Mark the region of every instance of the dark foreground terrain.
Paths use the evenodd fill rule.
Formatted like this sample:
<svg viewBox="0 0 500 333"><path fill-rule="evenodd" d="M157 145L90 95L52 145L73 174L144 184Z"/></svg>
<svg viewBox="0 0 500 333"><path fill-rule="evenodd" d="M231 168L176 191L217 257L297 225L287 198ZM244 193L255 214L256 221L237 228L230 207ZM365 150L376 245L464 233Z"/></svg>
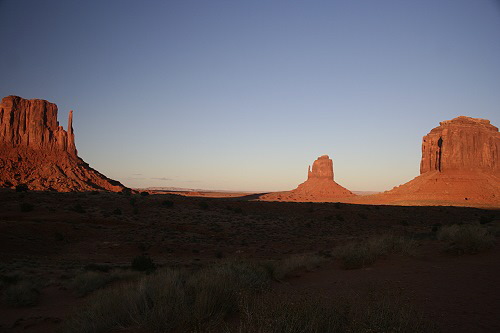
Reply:
<svg viewBox="0 0 500 333"><path fill-rule="evenodd" d="M497 243L500 227L500 211L457 207L415 207L359 205L336 203L296 203L252 201L238 197L216 198L189 197L172 194L61 193L0 190L0 332L204 332L321 332L328 331L369 332L500 332L500 250Z"/></svg>

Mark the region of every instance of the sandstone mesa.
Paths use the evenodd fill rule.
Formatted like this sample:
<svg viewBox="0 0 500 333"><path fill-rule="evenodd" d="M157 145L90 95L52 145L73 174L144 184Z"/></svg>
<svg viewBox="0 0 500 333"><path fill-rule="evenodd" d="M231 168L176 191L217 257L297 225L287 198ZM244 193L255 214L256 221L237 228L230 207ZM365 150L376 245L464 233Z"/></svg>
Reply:
<svg viewBox="0 0 500 333"><path fill-rule="evenodd" d="M292 191L270 193L261 197L262 200L297 201L309 201L313 202L332 201L338 201L339 198L343 198L355 196L354 194L334 181L333 162L328 155L324 155L317 158L313 163L312 168L309 165L307 180Z"/></svg>
<svg viewBox="0 0 500 333"><path fill-rule="evenodd" d="M422 146L422 156L420 166L420 175L408 182L382 194L362 199L376 203L418 204L423 203L430 204L491 205L496 206L500 205L500 134L497 127L490 125L490 120L461 116L450 120L440 122L440 126L436 127L423 137Z"/></svg>
<svg viewBox="0 0 500 333"><path fill-rule="evenodd" d="M9 96L2 99L0 106L0 187L13 187L20 184L26 184L31 190L79 191L105 190L118 192L126 188L120 183L110 179L93 169L78 156L75 141L72 123L74 113L70 110L67 131L57 122L57 105L41 99L28 100L17 96Z"/></svg>

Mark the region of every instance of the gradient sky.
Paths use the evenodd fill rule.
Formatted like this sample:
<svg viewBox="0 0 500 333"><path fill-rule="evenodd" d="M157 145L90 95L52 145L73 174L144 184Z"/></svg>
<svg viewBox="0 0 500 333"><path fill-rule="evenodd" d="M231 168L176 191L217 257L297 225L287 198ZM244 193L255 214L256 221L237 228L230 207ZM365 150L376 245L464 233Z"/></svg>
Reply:
<svg viewBox="0 0 500 333"><path fill-rule="evenodd" d="M162 186L213 189L264 191L292 189L307 178L307 167L320 155L327 154L334 160L335 181L351 190L387 190L418 176L422 137L441 122L462 115L490 119L495 126L500 126L500 3L495 0L332 0L319 1L227 0L130 1L124 0L0 0L0 94L46 99L59 105L59 121L66 127L68 110L74 110L74 125L79 155L95 169L131 187Z"/></svg>

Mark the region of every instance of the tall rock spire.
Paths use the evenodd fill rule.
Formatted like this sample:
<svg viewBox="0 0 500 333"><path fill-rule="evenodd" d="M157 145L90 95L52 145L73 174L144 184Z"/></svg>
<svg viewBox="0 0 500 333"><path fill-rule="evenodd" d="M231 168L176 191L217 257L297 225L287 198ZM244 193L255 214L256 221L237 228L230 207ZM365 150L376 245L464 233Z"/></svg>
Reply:
<svg viewBox="0 0 500 333"><path fill-rule="evenodd" d="M67 151L72 154L77 155L77 152L75 144L74 133L72 124L73 120L73 110L70 110L68 118L68 122L67 133L68 133L67 138Z"/></svg>

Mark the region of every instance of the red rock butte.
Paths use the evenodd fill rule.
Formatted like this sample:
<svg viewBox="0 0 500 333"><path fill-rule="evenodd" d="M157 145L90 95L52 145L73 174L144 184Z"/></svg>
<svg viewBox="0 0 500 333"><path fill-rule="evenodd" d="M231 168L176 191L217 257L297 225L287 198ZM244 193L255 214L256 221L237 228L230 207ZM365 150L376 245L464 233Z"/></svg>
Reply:
<svg viewBox="0 0 500 333"><path fill-rule="evenodd" d="M17 96L9 96L2 99L0 106L0 187L13 187L20 184L26 184L31 190L84 191L98 190L121 191L126 188L120 183L110 179L93 169L77 155L72 124L73 116L73 111L70 111L67 131L58 125L57 116L58 109L56 105L47 101L38 99L27 100Z"/></svg>
<svg viewBox="0 0 500 333"><path fill-rule="evenodd" d="M491 125L489 120L461 116L451 120L440 122L440 126L433 129L423 138L422 147L422 155L420 167L420 175L411 181L382 194L373 196L386 203L417 204L419 203L461 205L485 205L500 206L500 134L497 127Z"/></svg>
<svg viewBox="0 0 500 333"><path fill-rule="evenodd" d="M354 194L334 181L333 162L328 155L323 155L316 159L311 168L309 165L307 180L292 191L268 193L260 198L263 200L281 201L318 202L326 202L337 201L341 198L345 198L355 196Z"/></svg>

